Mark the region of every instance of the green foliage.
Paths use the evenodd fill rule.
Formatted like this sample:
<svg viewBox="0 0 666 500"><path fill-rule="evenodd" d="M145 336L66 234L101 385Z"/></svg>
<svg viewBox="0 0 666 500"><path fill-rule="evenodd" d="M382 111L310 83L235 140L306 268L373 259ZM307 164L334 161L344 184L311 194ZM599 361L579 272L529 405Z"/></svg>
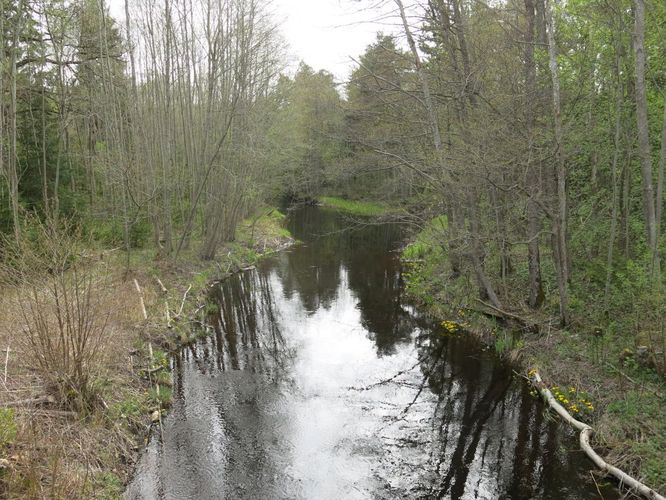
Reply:
<svg viewBox="0 0 666 500"><path fill-rule="evenodd" d="M658 490L666 486L666 461L662 460L663 452L666 448L666 421L663 417L663 402L649 394L633 391L627 391L623 399L610 403L607 410L614 418L610 423L614 436L625 436L621 446L629 449L632 454L642 457L641 472L647 482ZM646 430L645 423L649 421L650 429L649 438L644 434Z"/></svg>
<svg viewBox="0 0 666 500"><path fill-rule="evenodd" d="M125 419L132 420L136 420L138 419L147 412L147 399L143 397L132 394L123 400L110 405L107 411L107 416L111 422L117 422Z"/></svg>
<svg viewBox="0 0 666 500"><path fill-rule="evenodd" d="M173 397L173 393L171 387L160 386L159 391L155 388L150 389L149 394L149 400L153 405L157 405L164 408L170 406Z"/></svg>
<svg viewBox="0 0 666 500"><path fill-rule="evenodd" d="M155 369L159 368L168 369L169 365L169 358L167 353L156 348L153 352L153 356L151 362L151 369Z"/></svg>
<svg viewBox="0 0 666 500"><path fill-rule="evenodd" d="M5 447L10 445L15 441L17 434L17 426L15 418L15 411L11 408L0 408L0 450Z"/></svg>
<svg viewBox="0 0 666 500"><path fill-rule="evenodd" d="M259 255L256 250L242 243L235 242L226 246L229 249L228 258L234 268L239 268L256 263L259 258Z"/></svg>
<svg viewBox="0 0 666 500"><path fill-rule="evenodd" d="M93 481L94 485L94 498L102 500L121 500L123 497L124 487L123 483L117 475L111 472L101 472L96 474Z"/></svg>
<svg viewBox="0 0 666 500"><path fill-rule="evenodd" d="M403 251L402 255L403 259L412 260L423 259L431 251L432 247L427 243L423 241L416 240L407 245Z"/></svg>
<svg viewBox="0 0 666 500"><path fill-rule="evenodd" d="M515 340L513 332L508 331L503 329L500 335L496 337L495 344L495 349L498 355L502 355L506 352L511 351L515 346Z"/></svg>
<svg viewBox="0 0 666 500"><path fill-rule="evenodd" d="M589 395L580 391L575 387L571 386L567 388L561 388L557 386L553 386L549 389L557 401L563 406L576 418L580 420L587 420L594 411L594 406L590 399Z"/></svg>
<svg viewBox="0 0 666 500"><path fill-rule="evenodd" d="M343 119L340 96L337 91L333 75L325 71L317 72L302 62L293 79L281 75L273 95L273 119L268 134L271 151L271 162L280 176L278 187L284 192L295 197L313 196L335 176L335 169L345 152L342 129Z"/></svg>
<svg viewBox="0 0 666 500"><path fill-rule="evenodd" d="M264 247L263 242L279 239L292 238L289 230L284 226L286 218L286 216L278 210L274 208L262 207L255 215L240 222L237 232L237 243L240 245L232 246L235 254L241 254L234 256L234 263L239 264L239 260L246 264L254 263L259 258L259 254L254 249L261 249Z"/></svg>
<svg viewBox="0 0 666 500"><path fill-rule="evenodd" d="M423 259L435 252L439 257L443 257L444 250L443 245L447 237L448 221L446 215L441 215L430 220L422 230L415 236L411 242L403 251L403 259Z"/></svg>
<svg viewBox="0 0 666 500"><path fill-rule="evenodd" d="M125 234L124 225L121 219L113 218L104 220L94 219L87 220L85 224L85 230L90 236L92 240L97 242L106 247L113 247L124 246L125 242ZM149 241L152 232L152 228L146 220L141 220L136 222L129 227L129 237L130 247L135 249L144 248Z"/></svg>
<svg viewBox="0 0 666 500"><path fill-rule="evenodd" d="M358 67L352 71L346 91L348 96L345 106L346 131L351 157L343 164L337 192L347 193L352 197L368 197L398 199L411 197L419 190L414 187L421 182L418 178L411 178L406 183L404 174L391 155L402 156L420 147L416 138L424 132L420 127L422 107L415 105L411 94L418 84L408 55L401 49L395 37L378 33L375 41L369 45L360 57Z"/></svg>
<svg viewBox="0 0 666 500"><path fill-rule="evenodd" d="M211 272L205 270L196 273L193 278L193 286L198 289L204 288L206 284L210 282L211 278Z"/></svg>
<svg viewBox="0 0 666 500"><path fill-rule="evenodd" d="M364 216L378 216L385 215L394 211L389 207L375 202L371 202L355 200L350 200L337 197L327 196L323 196L318 199L326 206L340 211L355 215Z"/></svg>

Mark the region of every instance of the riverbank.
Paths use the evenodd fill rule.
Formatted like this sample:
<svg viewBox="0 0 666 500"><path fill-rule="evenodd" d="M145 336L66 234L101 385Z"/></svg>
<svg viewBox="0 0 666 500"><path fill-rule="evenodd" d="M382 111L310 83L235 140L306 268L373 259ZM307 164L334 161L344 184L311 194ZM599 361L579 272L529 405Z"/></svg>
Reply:
<svg viewBox="0 0 666 500"><path fill-rule="evenodd" d="M353 200L340 197L330 196L322 196L317 199L323 207L331 208L343 213L364 217L376 217L385 216L397 213L398 209L385 204L372 201Z"/></svg>
<svg viewBox="0 0 666 500"><path fill-rule="evenodd" d="M235 242L224 245L215 261L200 261L194 251L186 250L178 262L154 260L154 249L133 250L128 269L125 255L115 249L86 249L94 275L103 279L105 300L96 311L97 316L107 318L103 339L95 356L85 366L92 376L93 402L80 412L66 407L54 397L39 371L27 361L31 358L24 336L22 312L14 306L20 291L4 289L0 301L4 313L0 321L0 345L2 349L3 372L0 379L4 386L0 396L0 495L4 498L120 498L137 459L146 442L151 428L157 427L171 396L171 379L168 368L168 352L193 340L190 318L204 309L206 291L210 282L252 265L259 259L292 244L293 240L283 225L284 216L274 209L267 209L240 224Z"/></svg>
<svg viewBox="0 0 666 500"><path fill-rule="evenodd" d="M521 301L521 294L511 293L520 285L517 277L514 282L506 281L501 291L504 310L499 311L478 299L478 288L470 272L464 269L455 279L442 241L446 241L447 220L439 218L415 235L403 252L404 276L408 297L426 308L435 317L440 319L444 328L458 335L474 335L516 365L516 370L526 374L532 369L538 369L549 388L554 390L569 412L595 428L592 445L606 460L662 493L666 492L666 421L663 416L666 405L666 394L663 377L641 360L631 340L633 336L616 331L608 332L596 325L584 313L575 317L573 326L569 330L558 329L555 311L551 311L548 304L540 311L529 310ZM580 307L581 311L592 310L592 295L589 304Z"/></svg>

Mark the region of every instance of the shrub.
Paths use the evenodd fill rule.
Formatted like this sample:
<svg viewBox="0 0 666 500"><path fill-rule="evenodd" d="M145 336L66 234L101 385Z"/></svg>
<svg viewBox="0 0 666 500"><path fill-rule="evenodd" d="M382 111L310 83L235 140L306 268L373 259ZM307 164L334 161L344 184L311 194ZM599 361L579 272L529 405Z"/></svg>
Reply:
<svg viewBox="0 0 666 500"><path fill-rule="evenodd" d="M107 286L105 273L100 273L76 251L79 239L72 222L41 221L29 216L29 235L16 242L6 242L1 275L5 284L14 287L15 310L21 325L20 341L28 361L38 372L50 392L64 405L77 411L86 410L94 399L94 383L99 365L98 356L104 342L108 316L102 313Z"/></svg>

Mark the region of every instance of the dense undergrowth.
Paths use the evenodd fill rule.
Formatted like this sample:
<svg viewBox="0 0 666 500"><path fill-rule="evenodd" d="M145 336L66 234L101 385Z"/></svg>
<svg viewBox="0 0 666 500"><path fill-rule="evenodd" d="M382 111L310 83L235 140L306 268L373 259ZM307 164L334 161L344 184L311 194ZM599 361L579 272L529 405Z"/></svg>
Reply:
<svg viewBox="0 0 666 500"><path fill-rule="evenodd" d="M666 399L664 387L664 344L662 311L664 292L648 285L641 266L630 261L614 276L607 310L603 302L603 280L606 274L598 260L590 260L574 275L579 278L571 284L573 323L568 329L558 328L556 302L548 302L539 310L531 310L523 303L528 270L519 264L527 259L516 259L512 273L503 278L496 277L502 302L509 311L525 321L521 324L504 318L481 300L475 277L465 268L460 276L454 277L448 257L446 219L438 216L416 234L403 251L404 275L408 295L429 309L432 314L442 319L444 327L455 333L476 335L496 349L497 353L518 363L523 369L538 368L547 383L561 391L570 412L591 423L595 429L596 445L609 462L627 470L658 491L666 492L666 420L662 417ZM547 289L555 287L555 274L550 259L543 258L544 284ZM489 269L499 269L500 265L489 258L485 265ZM536 329L524 327L536 324Z"/></svg>

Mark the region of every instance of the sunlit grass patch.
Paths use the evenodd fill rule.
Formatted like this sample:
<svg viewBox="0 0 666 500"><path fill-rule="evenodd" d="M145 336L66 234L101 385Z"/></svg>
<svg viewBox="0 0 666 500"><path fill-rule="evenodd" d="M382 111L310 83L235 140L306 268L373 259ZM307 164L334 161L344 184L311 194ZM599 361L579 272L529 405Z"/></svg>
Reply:
<svg viewBox="0 0 666 500"><path fill-rule="evenodd" d="M354 200L349 200L341 198L328 196L319 197L319 201L326 206L354 215L365 216L379 216L388 214L395 211L393 208L379 203Z"/></svg>

